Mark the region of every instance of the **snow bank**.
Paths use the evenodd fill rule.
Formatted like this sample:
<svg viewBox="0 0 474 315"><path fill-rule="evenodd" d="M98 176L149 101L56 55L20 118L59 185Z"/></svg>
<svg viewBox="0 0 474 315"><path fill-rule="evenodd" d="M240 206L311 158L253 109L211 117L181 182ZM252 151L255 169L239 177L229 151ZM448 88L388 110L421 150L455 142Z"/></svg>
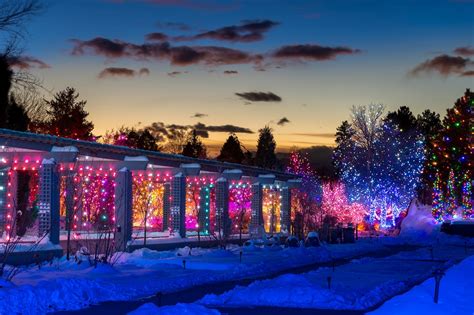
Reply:
<svg viewBox="0 0 474 315"><path fill-rule="evenodd" d="M178 314L191 315L219 315L222 314L218 311L213 309L209 309L201 305L197 304L182 304L180 303L173 306L169 306L159 307L152 303L146 303L140 307L136 310L127 314L129 315L157 315L155 314L164 315L174 315Z"/></svg>
<svg viewBox="0 0 474 315"><path fill-rule="evenodd" d="M413 200L408 210L408 215L402 220L401 227L400 236L405 238L422 239L433 235L439 232L439 227L433 217L431 211L431 207L419 204L417 200Z"/></svg>
<svg viewBox="0 0 474 315"><path fill-rule="evenodd" d="M474 276L474 255L463 261L459 264L449 269L441 281L438 305L433 302L435 282L433 278L428 279L420 285L413 288L405 294L395 297L388 301L375 311L367 314L379 315L390 314L429 314L434 315L438 314L442 315L451 314L474 314Z"/></svg>

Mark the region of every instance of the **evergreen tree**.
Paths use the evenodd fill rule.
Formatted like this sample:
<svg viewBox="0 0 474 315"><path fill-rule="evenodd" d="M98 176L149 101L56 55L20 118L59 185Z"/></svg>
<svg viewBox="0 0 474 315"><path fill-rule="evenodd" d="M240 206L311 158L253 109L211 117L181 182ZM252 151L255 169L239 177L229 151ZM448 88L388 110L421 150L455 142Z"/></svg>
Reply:
<svg viewBox="0 0 474 315"><path fill-rule="evenodd" d="M27 113L25 109L22 105L17 104L14 97L11 95L9 105L7 109L7 123L6 127L9 129L21 131L27 131L30 120Z"/></svg>
<svg viewBox="0 0 474 315"><path fill-rule="evenodd" d="M411 111L409 107L405 106L401 106L397 111L391 112L388 113L385 119L386 122L390 122L399 129L400 132L404 132L412 130L417 128L417 120Z"/></svg>
<svg viewBox="0 0 474 315"><path fill-rule="evenodd" d="M182 155L195 158L203 158L203 159L207 157L206 147L205 146L200 139L196 132L196 130L193 130L186 144L183 149L182 154Z"/></svg>
<svg viewBox="0 0 474 315"><path fill-rule="evenodd" d="M462 196L461 203L463 210L463 218L468 219L472 219L474 214L473 207L473 192L471 180L467 174L464 174L463 178L462 191Z"/></svg>
<svg viewBox="0 0 474 315"><path fill-rule="evenodd" d="M136 148L145 150L154 151L159 151L159 147L158 147L156 138L152 135L148 129L144 129L139 132L139 136L137 140L136 147Z"/></svg>
<svg viewBox="0 0 474 315"><path fill-rule="evenodd" d="M9 103L9 94L11 86L12 79L13 73L10 67L6 56L2 55L0 58L0 128L7 128L7 110Z"/></svg>
<svg viewBox="0 0 474 315"><path fill-rule="evenodd" d="M336 141L336 147L333 154L333 163L336 173L336 175L340 177L343 169L343 161L347 159L354 158L354 155L348 155L347 156L348 152L353 152L355 147L354 146L354 142L352 139L355 133L351 125L348 121L343 121L341 125L337 129L335 143Z"/></svg>
<svg viewBox="0 0 474 315"><path fill-rule="evenodd" d="M217 160L227 162L233 163L237 163L241 164L244 160L245 156L242 150L240 142L237 136L231 133L228 138L221 148L219 156L218 155Z"/></svg>
<svg viewBox="0 0 474 315"><path fill-rule="evenodd" d="M447 110L447 114L443 121L443 128L439 135L433 143L434 152L430 159L432 164L440 174L441 182L445 184L440 188L451 198L457 198L456 203L460 204L462 180L466 173L468 177L472 178L473 174L474 152L472 149L473 138L472 133L474 129L473 123L474 119L474 94L467 89L464 96L457 100L452 108ZM450 182L451 172L453 172L452 176L460 181L454 181L453 187L447 187Z"/></svg>
<svg viewBox="0 0 474 315"><path fill-rule="evenodd" d="M79 95L74 88L68 87L66 89L55 94L53 99L45 102L49 107L47 111L49 118L44 125L45 132L54 135L69 138L83 140L92 140L93 138L92 131L94 127L93 123L87 120L88 114L84 108L87 102L83 100L79 100Z"/></svg>
<svg viewBox="0 0 474 315"><path fill-rule="evenodd" d="M275 151L276 147L276 143L272 133L272 129L268 126L266 126L258 131L260 132L257 146L257 150L255 158L255 162L256 166L269 169L273 169L277 163L277 159Z"/></svg>

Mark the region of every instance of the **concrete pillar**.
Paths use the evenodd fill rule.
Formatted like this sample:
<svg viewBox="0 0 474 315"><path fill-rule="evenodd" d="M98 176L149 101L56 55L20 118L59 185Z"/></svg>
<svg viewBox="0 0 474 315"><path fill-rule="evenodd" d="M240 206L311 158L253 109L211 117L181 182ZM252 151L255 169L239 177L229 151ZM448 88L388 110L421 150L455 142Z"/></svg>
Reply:
<svg viewBox="0 0 474 315"><path fill-rule="evenodd" d="M186 196L186 176L182 173L178 173L172 178L171 183L171 220L172 230L178 233L182 238L186 238L185 216Z"/></svg>
<svg viewBox="0 0 474 315"><path fill-rule="evenodd" d="M211 187L209 186L205 186L201 188L200 195L200 206L198 218L199 229L201 234L208 235L210 232L210 206L211 202L210 197Z"/></svg>
<svg viewBox="0 0 474 315"><path fill-rule="evenodd" d="M8 205L11 202L8 197L8 193L12 190L8 187L9 178L8 174L10 170L9 168L2 168L0 171L0 237L6 229L7 222L11 221L7 219L8 212L12 213L11 208L9 209Z"/></svg>
<svg viewBox="0 0 474 315"><path fill-rule="evenodd" d="M281 192L281 199L280 218L281 230L282 232L286 232L288 234L290 233L291 225L291 189L288 187L282 187Z"/></svg>
<svg viewBox="0 0 474 315"><path fill-rule="evenodd" d="M163 218L162 231L164 232L168 230L170 226L171 208L171 183L164 183L163 205Z"/></svg>
<svg viewBox="0 0 474 315"><path fill-rule="evenodd" d="M118 171L115 180L115 221L116 225L115 234L115 244L116 250L123 251L127 249L128 242L131 241L132 233L132 210L133 205L132 194L133 180L131 171L124 167Z"/></svg>
<svg viewBox="0 0 474 315"><path fill-rule="evenodd" d="M222 231L224 237L228 237L230 235L231 227L231 221L229 215L229 185L227 179L220 177L216 182L216 227L218 231Z"/></svg>
<svg viewBox="0 0 474 315"><path fill-rule="evenodd" d="M252 184L251 190L252 192L251 213L250 232L251 235L260 235L262 230L264 229L263 212L263 195L262 186L259 182Z"/></svg>
<svg viewBox="0 0 474 315"><path fill-rule="evenodd" d="M60 228L59 224L60 206L60 177L58 167L54 159L43 159L39 174L39 201L38 205L39 227L38 233L40 238L41 237L49 232L49 241L54 244L59 244L59 232Z"/></svg>

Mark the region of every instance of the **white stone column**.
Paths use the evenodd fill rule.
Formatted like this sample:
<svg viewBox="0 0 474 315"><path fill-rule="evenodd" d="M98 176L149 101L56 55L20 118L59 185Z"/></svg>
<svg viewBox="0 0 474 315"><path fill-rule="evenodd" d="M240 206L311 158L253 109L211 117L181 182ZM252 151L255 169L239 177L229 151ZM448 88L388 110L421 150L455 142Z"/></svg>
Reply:
<svg viewBox="0 0 474 315"><path fill-rule="evenodd" d="M60 227L59 227L60 197L60 177L57 162L53 159L43 159L39 174L39 201L38 205L39 215L39 223L38 236L41 237L49 232L49 239L52 244L59 244L59 233Z"/></svg>
<svg viewBox="0 0 474 315"><path fill-rule="evenodd" d="M171 181L171 221L172 229L175 233L177 232L182 238L186 238L185 216L186 196L186 176L180 172L173 177Z"/></svg>

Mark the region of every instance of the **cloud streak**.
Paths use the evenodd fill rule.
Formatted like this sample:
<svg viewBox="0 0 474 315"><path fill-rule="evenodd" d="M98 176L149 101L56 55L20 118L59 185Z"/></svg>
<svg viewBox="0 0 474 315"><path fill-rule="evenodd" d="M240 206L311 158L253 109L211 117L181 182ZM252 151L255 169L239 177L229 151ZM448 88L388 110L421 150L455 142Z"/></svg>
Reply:
<svg viewBox="0 0 474 315"><path fill-rule="evenodd" d="M466 47L459 47L454 50L454 53L458 55L467 56L474 56L474 47L468 46L464 46Z"/></svg>
<svg viewBox="0 0 474 315"><path fill-rule="evenodd" d="M234 94L245 100L251 102L281 102L282 98L272 92L244 92L240 93L236 93Z"/></svg>
<svg viewBox="0 0 474 315"><path fill-rule="evenodd" d="M165 34L160 32L154 32L146 35L145 38L148 41L157 41L162 42L168 40L169 36Z"/></svg>
<svg viewBox="0 0 474 315"><path fill-rule="evenodd" d="M190 117L192 118L201 118L206 117L209 115L202 113L198 113L199 112L195 113L195 114Z"/></svg>
<svg viewBox="0 0 474 315"><path fill-rule="evenodd" d="M290 123L290 120L286 117L284 117L280 119L279 120L277 123L277 125L281 126L285 126L286 124Z"/></svg>
<svg viewBox="0 0 474 315"><path fill-rule="evenodd" d="M51 68L51 66L40 60L36 58L29 56L11 56L9 57L8 58L8 63L11 67L16 68L22 70L28 70L34 68L42 69L46 69Z"/></svg>
<svg viewBox="0 0 474 315"><path fill-rule="evenodd" d="M104 69L98 74L98 78L101 79L109 78L114 77L121 77L132 78L137 76L148 75L150 73L149 69L145 68L141 68L141 69L137 71L132 69L120 67L109 67Z"/></svg>
<svg viewBox="0 0 474 315"><path fill-rule="evenodd" d="M161 61L166 60L172 65L183 66L198 64L213 66L235 64L240 64L257 63L262 57L245 52L240 50L216 46L172 46L168 42L152 43L147 43L139 45L119 40L112 40L100 37L95 38L87 41L72 39L74 46L72 50L72 55L83 55L90 53L106 57L110 59L125 58L131 58L137 60L157 60Z"/></svg>
<svg viewBox="0 0 474 315"><path fill-rule="evenodd" d="M360 50L342 46L333 47L308 44L303 45L289 45L283 46L277 49L273 52L271 56L277 59L287 60L310 61L322 61L331 60L335 59L338 55L351 55L355 54L360 53Z"/></svg>
<svg viewBox="0 0 474 315"><path fill-rule="evenodd" d="M468 70L468 67L473 65L474 63L471 59L458 56L452 56L443 54L427 60L421 63L414 68L409 72L409 75L414 76L419 76L425 74L429 74L436 73L442 76L446 77L453 74L457 74L460 75L464 72Z"/></svg>
<svg viewBox="0 0 474 315"><path fill-rule="evenodd" d="M162 122L156 122L151 125L147 127L152 133L160 139L171 139L176 133L176 131L183 131L188 132L194 129L198 135L204 138L209 138L209 132L228 133L239 133L252 134L254 133L251 129L244 127L234 125L230 124L220 125L206 125L199 122L193 125L166 124Z"/></svg>
<svg viewBox="0 0 474 315"><path fill-rule="evenodd" d="M210 39L219 41L240 42L252 42L264 40L264 33L268 32L272 28L278 25L280 23L269 20L252 20L250 21L245 21L241 24L228 26L190 36L178 36L173 39L177 41L191 41L205 39Z"/></svg>

